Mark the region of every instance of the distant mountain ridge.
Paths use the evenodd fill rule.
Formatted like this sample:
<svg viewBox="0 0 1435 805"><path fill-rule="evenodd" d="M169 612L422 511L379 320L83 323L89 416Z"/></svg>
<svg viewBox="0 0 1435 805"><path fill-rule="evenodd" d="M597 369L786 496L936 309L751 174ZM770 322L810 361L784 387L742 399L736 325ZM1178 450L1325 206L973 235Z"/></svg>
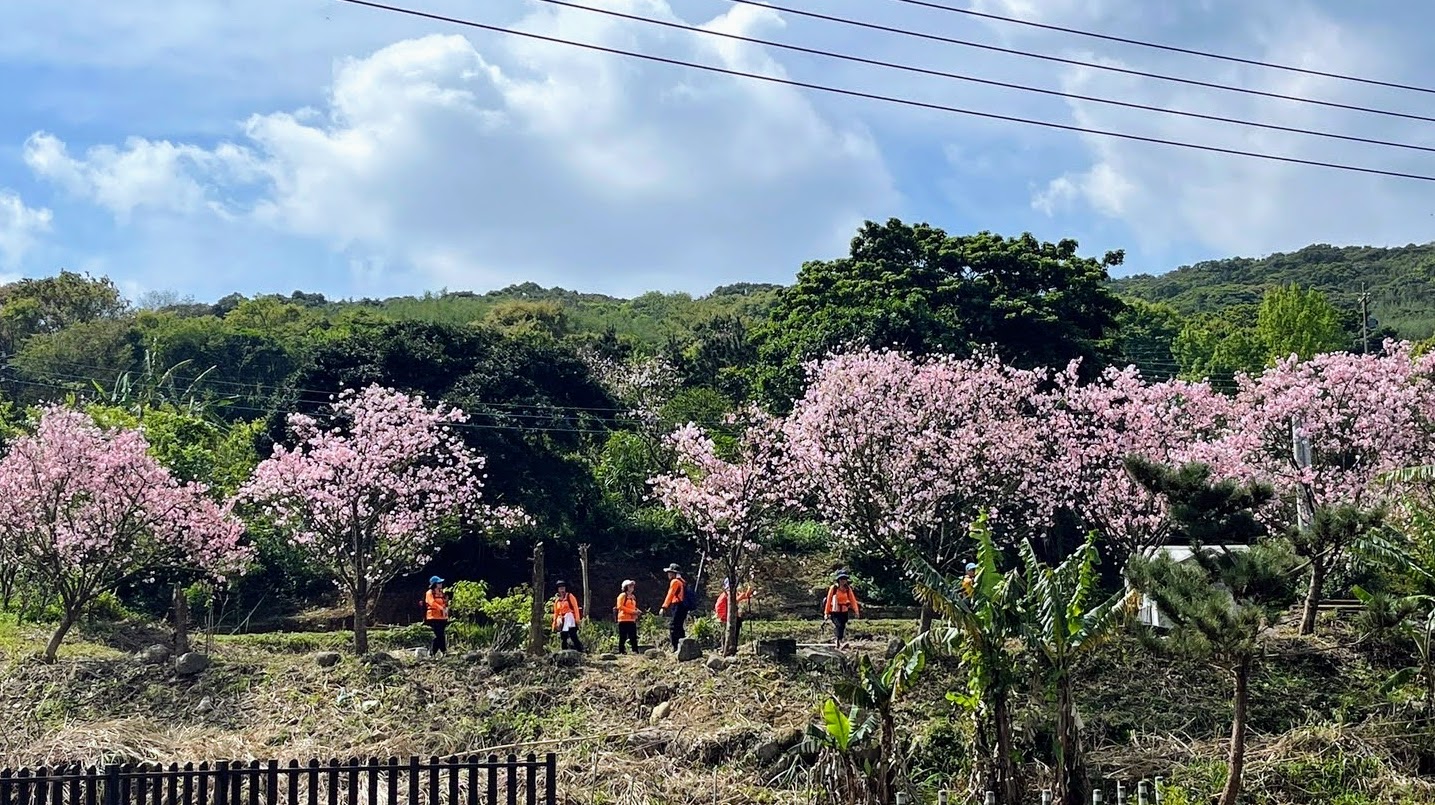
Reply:
<svg viewBox="0 0 1435 805"><path fill-rule="evenodd" d="M1435 332L1435 243L1388 248L1315 244L1291 253L1277 253L1261 258L1233 258L1200 262L1157 275L1141 274L1112 280L1113 286L1120 295L1168 304L1182 314L1210 312L1232 305L1258 303L1266 288L1293 283L1325 291L1337 306L1355 308L1363 283L1369 295L1371 313L1381 324L1392 327L1404 338L1423 339Z"/></svg>

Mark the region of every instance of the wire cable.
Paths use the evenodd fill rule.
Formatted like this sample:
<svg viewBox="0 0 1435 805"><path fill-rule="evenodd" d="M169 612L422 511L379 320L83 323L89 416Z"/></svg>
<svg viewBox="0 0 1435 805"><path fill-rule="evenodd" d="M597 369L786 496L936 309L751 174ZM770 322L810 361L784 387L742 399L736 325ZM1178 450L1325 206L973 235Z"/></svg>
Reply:
<svg viewBox="0 0 1435 805"><path fill-rule="evenodd" d="M1435 117L1290 95L1193 79L1011 48L917 31L788 7L757 0L727 0L733 3L765 8L779 12L921 39L1045 61L1218 90L1377 115L1427 122L1435 122Z"/></svg>
<svg viewBox="0 0 1435 805"><path fill-rule="evenodd" d="M938 3L927 0L892 0L899 3L995 21L1169 52L1300 74L1358 83L1366 85L1430 94L1435 94L1435 88L1428 87L1325 71L1212 52L1045 23Z"/></svg>
<svg viewBox="0 0 1435 805"><path fill-rule="evenodd" d="M344 3L450 24L648 61L834 94L968 116L1126 140L1262 160L1435 183L1435 176L1351 165L1181 141L963 108L754 73L556 37L365 0L337 0Z"/></svg>
<svg viewBox="0 0 1435 805"><path fill-rule="evenodd" d="M659 26L759 45L884 68L1093 103L1309 136L1434 153L1435 147L1411 143L1370 138L1241 119L1068 92L891 62L714 30L693 25L631 14L614 10L588 6L566 0L537 0L544 3Z"/></svg>

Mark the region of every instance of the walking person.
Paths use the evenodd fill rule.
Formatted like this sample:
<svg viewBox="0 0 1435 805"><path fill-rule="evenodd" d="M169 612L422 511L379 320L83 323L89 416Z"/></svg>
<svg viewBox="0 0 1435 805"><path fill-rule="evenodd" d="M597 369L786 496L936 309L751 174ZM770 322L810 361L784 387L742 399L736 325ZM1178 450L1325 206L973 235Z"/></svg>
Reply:
<svg viewBox="0 0 1435 805"><path fill-rule="evenodd" d="M964 594L969 598L973 597L975 591L976 575L979 566L974 563L968 562L965 567L965 572L962 581L962 586Z"/></svg>
<svg viewBox="0 0 1435 805"><path fill-rule="evenodd" d="M442 657L447 651L446 633L449 617L449 603L444 586L444 579L438 576L432 576L429 581L429 587L424 597L425 613L424 623L431 628L434 634L429 653L434 658Z"/></svg>
<svg viewBox="0 0 1435 805"><path fill-rule="evenodd" d="M714 611L719 622L726 625L730 615L736 622L739 636L748 605L754 594L751 588L744 589L740 586L736 596L730 595L730 580L724 579L723 591L716 600Z"/></svg>
<svg viewBox="0 0 1435 805"><path fill-rule="evenodd" d="M685 638L685 621L688 614L687 597L687 583L682 577L680 569L674 562L664 569L670 580L668 592L660 611L663 616L668 616L671 612L670 639L672 649L676 651L681 640Z"/></svg>
<svg viewBox="0 0 1435 805"><path fill-rule="evenodd" d="M578 630L582 617L581 609L576 596L568 592L565 581L559 581L556 585L557 593L554 600L554 610L553 629L560 633L560 649L570 648L579 652L585 652L584 647L579 639Z"/></svg>
<svg viewBox="0 0 1435 805"><path fill-rule="evenodd" d="M631 645L634 654L638 654L638 620L643 611L638 606L634 593L636 583L632 580L624 580L614 610L618 626L618 653L623 654L627 653L625 646Z"/></svg>
<svg viewBox="0 0 1435 805"><path fill-rule="evenodd" d="M829 588L824 604L824 618L833 624L836 648L840 650L844 643L847 624L850 618L860 617L860 603L851 584L850 576L845 570L837 574L835 584Z"/></svg>

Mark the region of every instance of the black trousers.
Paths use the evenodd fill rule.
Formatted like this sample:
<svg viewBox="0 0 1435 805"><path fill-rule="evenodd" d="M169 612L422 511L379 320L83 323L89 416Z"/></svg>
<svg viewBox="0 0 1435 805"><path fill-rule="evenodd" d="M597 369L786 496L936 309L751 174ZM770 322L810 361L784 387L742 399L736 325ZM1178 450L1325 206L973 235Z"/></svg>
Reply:
<svg viewBox="0 0 1435 805"><path fill-rule="evenodd" d="M446 628L448 624L447 620L428 619L425 623L434 631L434 637L431 643L430 650L431 655L446 653L447 648L446 639Z"/></svg>
<svg viewBox="0 0 1435 805"><path fill-rule="evenodd" d="M850 616L848 613L840 612L833 612L830 616L834 629L835 637L838 642L844 640L847 626Z"/></svg>
<svg viewBox="0 0 1435 805"><path fill-rule="evenodd" d="M620 654L625 653L625 645L631 645L634 654L638 652L638 625L636 621L620 621L618 624L618 649Z"/></svg>
<svg viewBox="0 0 1435 805"><path fill-rule="evenodd" d="M584 647L579 639L577 627L560 631L560 646L565 649L570 647L574 650L581 652L585 651Z"/></svg>
<svg viewBox="0 0 1435 805"><path fill-rule="evenodd" d="M686 637L685 628L685 622L689 611L683 605L677 605L671 609L672 616L670 626L670 639L673 650L676 650L681 640Z"/></svg>

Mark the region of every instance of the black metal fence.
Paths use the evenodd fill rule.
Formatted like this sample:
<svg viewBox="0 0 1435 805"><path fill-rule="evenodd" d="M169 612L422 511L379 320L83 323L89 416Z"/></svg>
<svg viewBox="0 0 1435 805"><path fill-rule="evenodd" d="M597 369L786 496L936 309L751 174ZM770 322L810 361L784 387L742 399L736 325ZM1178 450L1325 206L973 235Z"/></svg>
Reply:
<svg viewBox="0 0 1435 805"><path fill-rule="evenodd" d="M557 805L555 754L540 757L530 754L525 757L496 755L402 760L359 759L281 763L277 761L225 762L162 766L157 764L111 765L103 768L72 766L0 771L0 805L521 805Z"/></svg>

